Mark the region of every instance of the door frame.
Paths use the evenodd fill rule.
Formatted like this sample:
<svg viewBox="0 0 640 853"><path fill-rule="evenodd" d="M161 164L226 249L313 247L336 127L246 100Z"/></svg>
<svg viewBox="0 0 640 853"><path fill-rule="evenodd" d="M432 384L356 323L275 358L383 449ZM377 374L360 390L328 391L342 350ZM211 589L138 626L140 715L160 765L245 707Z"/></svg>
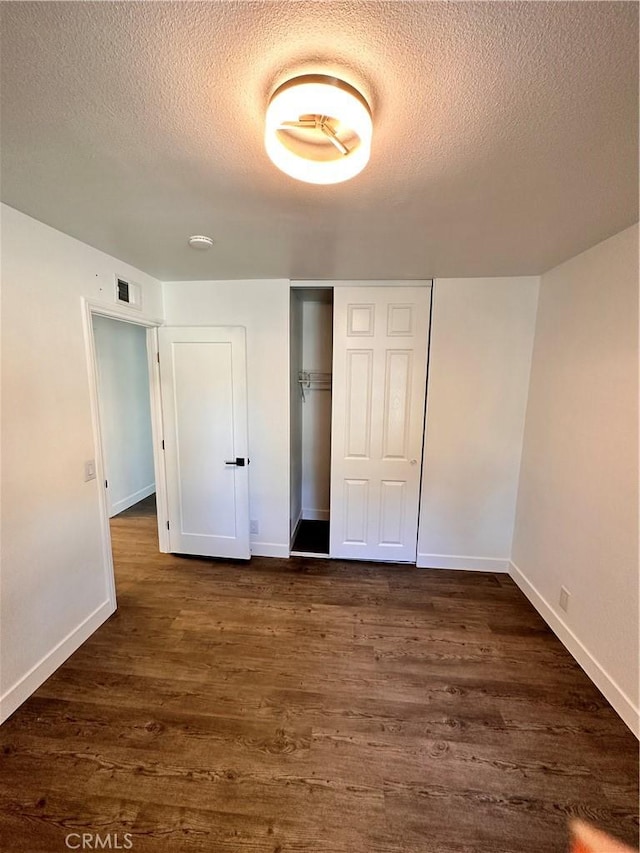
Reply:
<svg viewBox="0 0 640 853"><path fill-rule="evenodd" d="M162 445L162 422L160 376L158 358L158 327L165 324L163 320L150 317L132 315L130 311L82 297L82 313L95 458L96 477L99 482L98 494L99 498L103 555L109 598L115 609L116 603L115 580L107 498L105 486L105 463L99 399L98 371L93 324L93 316L100 316L146 328L146 337L154 467L156 490L159 552L168 553L168 536L166 527L167 511L166 481Z"/></svg>

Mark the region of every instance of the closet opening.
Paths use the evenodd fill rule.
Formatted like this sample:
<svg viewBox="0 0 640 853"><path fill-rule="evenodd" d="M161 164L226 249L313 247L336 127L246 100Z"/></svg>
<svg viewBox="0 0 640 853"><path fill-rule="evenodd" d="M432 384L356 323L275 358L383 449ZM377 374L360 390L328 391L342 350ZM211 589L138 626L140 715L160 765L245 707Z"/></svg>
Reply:
<svg viewBox="0 0 640 853"><path fill-rule="evenodd" d="M292 555L328 557L330 537L330 503L333 330L333 288L292 288L290 299L291 407L291 473L290 546Z"/></svg>

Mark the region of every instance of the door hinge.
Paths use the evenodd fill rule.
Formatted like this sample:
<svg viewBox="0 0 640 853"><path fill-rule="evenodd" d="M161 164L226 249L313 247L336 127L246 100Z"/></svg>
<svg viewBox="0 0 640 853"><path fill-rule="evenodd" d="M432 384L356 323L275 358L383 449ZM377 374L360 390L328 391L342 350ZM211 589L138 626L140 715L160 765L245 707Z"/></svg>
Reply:
<svg viewBox="0 0 640 853"><path fill-rule="evenodd" d="M159 365L160 361L160 356L158 351L157 353L157 362Z"/></svg>
<svg viewBox="0 0 640 853"><path fill-rule="evenodd" d="M108 488L108 480L105 480L105 488Z"/></svg>
<svg viewBox="0 0 640 853"><path fill-rule="evenodd" d="M168 521L166 522L167 530L171 529L170 528L170 522Z"/></svg>
<svg viewBox="0 0 640 853"><path fill-rule="evenodd" d="M162 440L162 448L164 451L165 447L165 442L166 441Z"/></svg>

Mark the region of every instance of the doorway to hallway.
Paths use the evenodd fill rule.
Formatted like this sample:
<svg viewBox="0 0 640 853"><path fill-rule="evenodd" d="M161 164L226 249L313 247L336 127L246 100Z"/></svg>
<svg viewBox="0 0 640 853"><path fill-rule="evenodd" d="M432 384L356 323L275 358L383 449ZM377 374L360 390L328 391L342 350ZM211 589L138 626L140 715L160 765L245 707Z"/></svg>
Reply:
<svg viewBox="0 0 640 853"><path fill-rule="evenodd" d="M133 561L141 557L158 555L157 514L156 497L155 493L146 497L130 507L111 518L109 523L113 550L119 561ZM140 549L144 549L145 553L141 554ZM131 548L135 540L136 546Z"/></svg>
<svg viewBox="0 0 640 853"><path fill-rule="evenodd" d="M144 327L110 317L96 315L92 318L100 425L102 441L103 465L108 514L110 518L136 504L156 491L153 446L147 342L147 331Z"/></svg>

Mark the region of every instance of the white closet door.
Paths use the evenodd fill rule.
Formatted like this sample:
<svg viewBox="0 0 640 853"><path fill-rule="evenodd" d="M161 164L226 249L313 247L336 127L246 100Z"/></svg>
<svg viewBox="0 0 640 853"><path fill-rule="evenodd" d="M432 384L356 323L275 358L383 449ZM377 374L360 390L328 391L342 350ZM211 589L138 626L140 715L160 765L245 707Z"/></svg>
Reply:
<svg viewBox="0 0 640 853"><path fill-rule="evenodd" d="M427 353L430 307L430 287L337 287L334 291L334 310L330 553L331 557L411 562L416 560L418 512L425 405Z"/></svg>
<svg viewBox="0 0 640 853"><path fill-rule="evenodd" d="M169 513L169 548L170 552L204 556L250 559L249 528L247 406L245 329L238 327L164 327L159 329L160 365L166 472Z"/></svg>

